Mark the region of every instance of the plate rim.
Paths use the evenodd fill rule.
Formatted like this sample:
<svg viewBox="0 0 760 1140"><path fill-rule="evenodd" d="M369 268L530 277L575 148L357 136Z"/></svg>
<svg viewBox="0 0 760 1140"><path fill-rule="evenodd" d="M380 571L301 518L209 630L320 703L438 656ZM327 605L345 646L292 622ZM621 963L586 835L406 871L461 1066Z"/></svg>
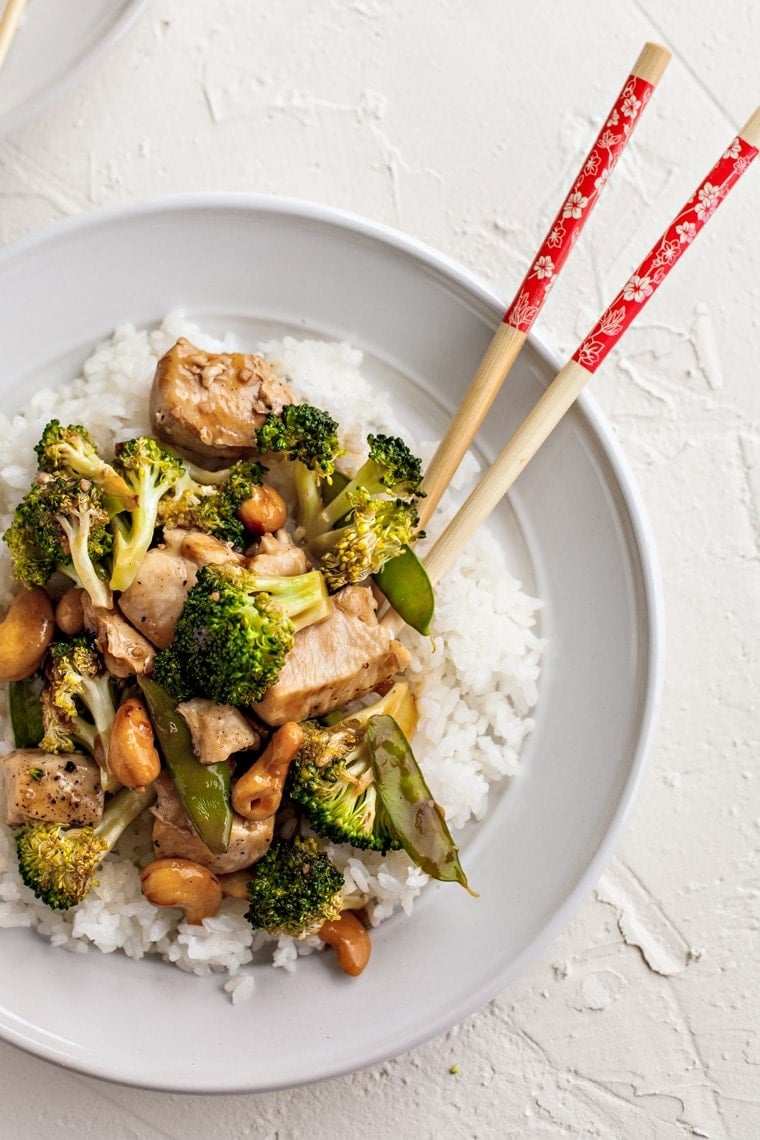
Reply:
<svg viewBox="0 0 760 1140"><path fill-rule="evenodd" d="M121 15L115 19L108 30L90 51L81 56L69 70L38 92L0 116L0 139L37 117L69 89L90 67L95 65L102 56L130 27L147 7L151 0L128 0L128 4Z"/></svg>
<svg viewBox="0 0 760 1140"><path fill-rule="evenodd" d="M664 675L664 600L663 587L652 527L629 461L612 427L594 396L585 390L575 405L597 440L615 478L630 525L631 544L641 573L642 605L647 654L639 727L628 771L607 828L562 904L521 952L497 978L487 979L453 1010L440 1014L404 1044L401 1054L380 1048L357 1065L341 1065L295 1083L276 1081L256 1091L276 1091L340 1077L410 1052L483 1008L527 969L559 934L590 895L617 848L635 801L658 723ZM361 235L390 247L442 274L501 319L505 306L494 291L465 266L423 242L391 226L339 208L297 198L235 192L202 192L165 195L105 206L52 222L11 242L0 251L0 275L7 264L41 246L70 238L78 232L145 215L195 210L229 210L286 215ZM23 1040L9 1026L0 1026L0 1038L24 1051L69 1070L122 1085L174 1093L241 1094L252 1091L238 1082L202 1087L188 1081L183 1084L125 1078L105 1068L98 1071L45 1047L43 1043ZM540 334L530 333L529 344L552 370L559 371L562 361Z"/></svg>

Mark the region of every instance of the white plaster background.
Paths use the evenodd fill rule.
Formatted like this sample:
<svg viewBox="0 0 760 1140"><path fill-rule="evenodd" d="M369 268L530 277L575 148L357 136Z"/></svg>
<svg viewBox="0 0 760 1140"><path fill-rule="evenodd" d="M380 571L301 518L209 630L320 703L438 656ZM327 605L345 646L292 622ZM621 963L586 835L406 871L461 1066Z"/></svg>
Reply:
<svg viewBox="0 0 760 1140"><path fill-rule="evenodd" d="M593 385L633 465L653 522L665 581L669 650L661 728L632 820L608 872L567 930L519 981L469 1021L413 1052L371 1070L308 1088L253 1097L196 1098L141 1093L69 1074L0 1044L3 1137L270 1138L563 1136L752 1138L760 1135L760 782L757 771L760 616L760 378L757 348L760 330L760 168L751 171ZM676 56L539 326L563 354L571 349L760 99L760 7L751 0L565 0L214 0L154 0L139 22L66 97L0 142L0 240L6 242L57 218L99 205L181 190L245 190L311 199L391 224L465 263L508 299L612 97L645 39L667 42Z"/></svg>

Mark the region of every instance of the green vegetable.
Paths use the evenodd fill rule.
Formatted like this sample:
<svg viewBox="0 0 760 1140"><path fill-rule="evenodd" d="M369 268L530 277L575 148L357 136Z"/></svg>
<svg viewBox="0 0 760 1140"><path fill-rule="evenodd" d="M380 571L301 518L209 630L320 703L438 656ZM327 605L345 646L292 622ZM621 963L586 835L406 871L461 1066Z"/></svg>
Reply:
<svg viewBox="0 0 760 1140"><path fill-rule="evenodd" d="M146 699L159 747L183 807L201 839L214 854L222 854L228 850L233 817L230 801L231 780L227 763L207 765L201 764L193 750L190 732L173 699L167 691L153 681L141 676L138 683Z"/></svg>
<svg viewBox="0 0 760 1140"><path fill-rule="evenodd" d="M307 533L309 539L334 527L352 509L351 496L361 488L370 495L406 499L418 497L422 473L420 460L413 455L407 445L400 438L377 434L368 436L369 455L356 474L337 495L328 503L314 520Z"/></svg>
<svg viewBox="0 0 760 1140"><path fill-rule="evenodd" d="M285 934L298 938L317 933L325 922L338 917L342 909L341 891L344 884L343 875L318 848L317 842L313 838L301 839L297 837L292 843L276 837L267 853L255 866L252 880L248 886L250 905L246 918L255 929L262 929L273 935Z"/></svg>
<svg viewBox="0 0 760 1140"><path fill-rule="evenodd" d="M100 457L87 430L79 425L62 426L55 418L47 424L35 449L40 470L51 474L64 473L85 477L95 483L106 496L113 496L118 502L118 509L132 509L137 505L135 496L122 476L117 473L114 468Z"/></svg>
<svg viewBox="0 0 760 1140"><path fill-rule="evenodd" d="M401 499L394 500L371 496L363 487L348 493L351 510L345 524L335 529L324 532L311 541L309 548L311 553L317 556L328 586L333 592L348 584L358 584L377 572L390 559L394 559L407 544L415 538L419 517L415 504Z"/></svg>
<svg viewBox="0 0 760 1140"><path fill-rule="evenodd" d="M407 624L423 635L429 634L435 606L435 594L430 580L423 564L411 548L406 544L397 556L385 563L374 575L374 580L392 607Z"/></svg>
<svg viewBox="0 0 760 1140"><path fill-rule="evenodd" d="M32 748L38 745L44 734L41 699L42 680L38 675L21 681L9 682L9 711L15 746L19 748Z"/></svg>
<svg viewBox="0 0 760 1140"><path fill-rule="evenodd" d="M76 475L41 473L15 510L11 524L4 536L12 557L13 577L27 585L45 585L56 570L63 572L86 590L95 606L109 608L112 602L111 592L104 578L107 573L107 562L114 540L108 526L110 516L103 493L96 484Z"/></svg>
<svg viewBox="0 0 760 1140"><path fill-rule="evenodd" d="M125 830L155 798L155 789L151 786L139 792L124 788L110 800L99 823L95 827L67 828L63 825L38 822L28 823L16 832L16 842L19 871L24 882L45 904L54 909L68 909L80 903L96 881L94 876L103 859L114 847Z"/></svg>
<svg viewBox="0 0 760 1140"><path fill-rule="evenodd" d="M326 727L315 721L307 721L302 724L304 741L290 768L287 789L295 805L301 810L316 833L335 842L349 843L358 848L386 851L401 846L378 794L367 739L367 722L376 714L391 714L400 720L411 734L416 722L416 710L407 686L398 681L385 696L360 711Z"/></svg>
<svg viewBox="0 0 760 1140"><path fill-rule="evenodd" d="M283 454L290 460L302 464L321 478L329 480L333 475L336 458L345 453L340 445L337 422L325 411L308 404L292 404L284 406L279 415L270 413L261 427L256 432L257 444L260 452L270 451Z"/></svg>
<svg viewBox="0 0 760 1140"><path fill-rule="evenodd" d="M404 733L391 715L381 715L370 718L367 728L369 749L380 799L394 830L407 854L424 871L436 880L458 882L477 898L469 887L459 859L458 849L451 836L440 808L434 801Z"/></svg>
<svg viewBox="0 0 760 1140"><path fill-rule="evenodd" d="M221 540L242 548L249 541L246 529L238 515L238 508L253 494L253 487L261 485L266 468L254 461L240 460L227 471L223 480L211 484L198 481L187 470L177 481L170 492L161 499L158 510L158 522L165 526L199 529Z"/></svg>
<svg viewBox="0 0 760 1140"><path fill-rule="evenodd" d="M184 473L183 463L163 448L158 442L149 437L137 437L119 445L114 463L115 470L125 481L136 499L136 506L128 511L116 515L113 519L113 565L110 582L112 589L124 591L131 585L151 544L158 521L158 512L162 498L169 493Z"/></svg>
<svg viewBox="0 0 760 1140"><path fill-rule="evenodd" d="M106 791L113 791L119 786L105 766L111 730L116 712L116 707L110 677L91 639L85 636L78 636L70 640L57 642L51 646L46 671L48 680L40 694L44 734L38 743L42 750L54 753L71 752L80 744L99 761L101 769L101 784Z"/></svg>
<svg viewBox="0 0 760 1140"><path fill-rule="evenodd" d="M323 576L317 571L291 576L259 575L236 565L223 564L205 566L199 571L196 583L190 590L175 628L175 637L170 646L156 654L155 678L180 700L196 695L208 697L219 703L241 706L260 700L266 690L277 681L286 655L292 647L296 630L329 617L331 606Z"/></svg>

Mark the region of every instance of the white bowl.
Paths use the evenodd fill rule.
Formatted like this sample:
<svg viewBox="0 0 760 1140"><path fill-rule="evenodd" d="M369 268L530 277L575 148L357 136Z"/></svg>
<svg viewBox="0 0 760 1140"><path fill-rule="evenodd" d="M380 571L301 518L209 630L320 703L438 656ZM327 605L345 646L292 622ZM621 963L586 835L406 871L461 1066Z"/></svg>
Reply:
<svg viewBox="0 0 760 1140"><path fill-rule="evenodd" d="M301 960L295 975L258 967L252 1001L233 1008L221 990L224 978L187 976L161 962L59 952L28 930L3 931L0 937L0 1035L35 1054L92 1075L151 1088L188 1092L255 1091L291 1086L351 1071L408 1050L484 1005L534 960L588 894L613 850L635 791L653 727L661 667L661 604L652 540L631 475L611 432L589 398L581 399L519 480L494 520L509 568L543 599L541 631L548 638L535 725L516 778L493 792L489 813L465 844L466 867L479 901L452 884L427 887L411 918L396 916L374 932L372 964L359 980L346 979L320 955ZM501 302L455 264L388 229L322 208L270 199L218 196L179 198L88 214L16 243L0 254L2 394L5 410L17 409L37 387L74 375L91 348L124 320L150 325L177 306L212 332L231 328L253 345L263 336L288 333L347 339L367 353L370 372L390 385L410 420L440 434L503 312ZM482 454L492 458L559 366L534 338L527 344L477 441Z"/></svg>

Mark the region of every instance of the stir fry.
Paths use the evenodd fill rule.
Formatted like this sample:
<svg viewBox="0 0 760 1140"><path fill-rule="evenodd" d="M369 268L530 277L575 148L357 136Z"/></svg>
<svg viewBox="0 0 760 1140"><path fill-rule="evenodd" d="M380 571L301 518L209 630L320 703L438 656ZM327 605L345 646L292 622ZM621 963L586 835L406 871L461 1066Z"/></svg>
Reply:
<svg viewBox="0 0 760 1140"><path fill-rule="evenodd" d="M412 547L419 535L420 462L398 436L368 435L366 457L354 474L343 473L340 427L325 410L297 402L264 358L245 354L208 354L181 339L158 363L151 396L152 434L120 442L113 456L100 455L85 427L50 421L36 447L37 473L4 536L19 589L0 628L0 678L8 682L15 749L2 759L5 821L15 831L20 876L37 897L56 910L77 906L96 882L99 865L137 818L152 812L153 859L140 870L143 894L156 906L181 907L190 925L217 914L225 896L246 898L253 929L300 938L316 934L335 950L346 973L360 974L370 955L360 896L346 892L342 875L327 855L331 844L384 852L401 849L431 877L467 884L458 852L409 745L417 720L414 696L403 677L410 653L378 620L378 603L389 602L416 630L426 633L432 616L433 593Z"/></svg>

